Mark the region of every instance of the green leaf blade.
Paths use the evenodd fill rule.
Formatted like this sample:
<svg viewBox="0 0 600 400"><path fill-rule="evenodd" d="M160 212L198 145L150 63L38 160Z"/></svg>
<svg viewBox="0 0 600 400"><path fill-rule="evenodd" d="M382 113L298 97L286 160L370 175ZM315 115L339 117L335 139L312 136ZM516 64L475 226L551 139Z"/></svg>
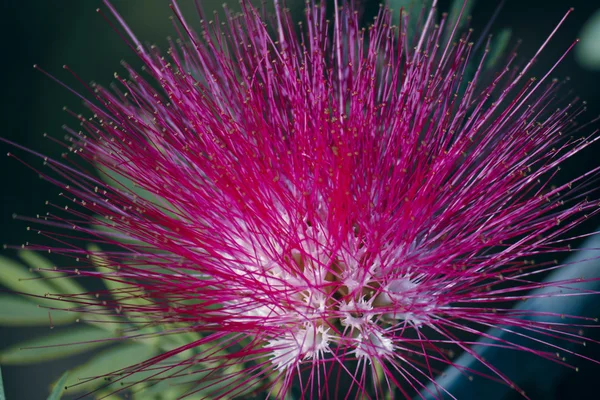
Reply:
<svg viewBox="0 0 600 400"><path fill-rule="evenodd" d="M147 360L153 357L158 353L158 349L144 344L144 342L137 343L129 342L110 348L95 356L84 364L72 370L67 381L68 391L71 393L78 393L92 390L102 385L106 385L107 381L103 379L92 379L105 376L129 367L134 366ZM125 379L126 385L142 379L139 373L135 373Z"/></svg>
<svg viewBox="0 0 600 400"><path fill-rule="evenodd" d="M447 21L447 26L450 32L456 26L458 32L463 27L471 13L476 1L474 0L458 0L454 0L451 7Z"/></svg>
<svg viewBox="0 0 600 400"><path fill-rule="evenodd" d="M512 34L511 29L505 28L500 31L492 40L491 44L490 49L486 63L486 68L494 68L500 60L501 62L502 56L506 54L506 50L510 41Z"/></svg>
<svg viewBox="0 0 600 400"><path fill-rule="evenodd" d="M73 322L79 317L78 313L65 310L51 310L41 307L29 300L20 296L12 295L0 295L0 325L7 326L55 326L68 324Z"/></svg>
<svg viewBox="0 0 600 400"><path fill-rule="evenodd" d="M61 397L65 389L65 383L69 373L65 372L66 373L63 373L61 377L56 383L50 395L47 400L60 400Z"/></svg>
<svg viewBox="0 0 600 400"><path fill-rule="evenodd" d="M42 256L38 253L31 251L20 251L18 254L19 258L31 267L35 271L39 273L42 277L47 278L46 282L57 289L62 294L79 294L86 293L86 290L67 274L54 271L55 267L52 262Z"/></svg>
<svg viewBox="0 0 600 400"><path fill-rule="evenodd" d="M1 367L0 370L0 400L6 400L5 394L4 391L3 381Z"/></svg>
<svg viewBox="0 0 600 400"><path fill-rule="evenodd" d="M92 327L92 326L83 325L71 329L67 331L63 330L37 338L30 339L4 349L0 353L0 363L7 365L23 365L42 362L62 358L81 353L103 346L110 344L110 339L114 337L111 332Z"/></svg>
<svg viewBox="0 0 600 400"><path fill-rule="evenodd" d="M36 302L47 305L56 305L58 301L42 298L49 294L56 294L56 289L46 280L28 270L25 266L6 257L0 255L0 284L16 292L30 294L43 297L37 297Z"/></svg>

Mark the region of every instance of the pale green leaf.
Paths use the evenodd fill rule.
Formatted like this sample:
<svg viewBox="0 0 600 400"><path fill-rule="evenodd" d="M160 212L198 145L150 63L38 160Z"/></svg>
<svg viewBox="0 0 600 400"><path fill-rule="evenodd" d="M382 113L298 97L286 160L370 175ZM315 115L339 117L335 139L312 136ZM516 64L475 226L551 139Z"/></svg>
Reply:
<svg viewBox="0 0 600 400"><path fill-rule="evenodd" d="M110 339L114 337L111 332L103 330L91 326L83 325L64 330L56 331L42 337L31 339L6 348L0 351L0 363L8 365L22 365L58 359L88 351L111 343Z"/></svg>
<svg viewBox="0 0 600 400"><path fill-rule="evenodd" d="M51 326L68 324L73 322L78 318L79 314L71 311L51 310L41 307L29 300L23 297L14 295L0 295L0 325L7 326Z"/></svg>
<svg viewBox="0 0 600 400"><path fill-rule="evenodd" d="M69 278L66 274L62 274L51 271L54 267L51 262L37 253L29 251L21 251L18 256L42 276L48 278L47 282L55 287L62 294L80 294L77 299L87 300L89 304L95 303L95 299L89 294L84 294L88 291L76 282L74 278ZM120 329L127 327L116 317L104 312L104 308L92 307L88 305L86 311L92 311L92 308L100 312L77 314L73 313L70 317L72 322L79 316L82 322L89 324L114 333ZM54 318L55 312L52 310L52 321L55 322ZM62 301L69 302L68 297L64 297ZM63 320L67 316L61 316ZM57 307L56 301L53 306ZM46 314L46 320L48 320L47 313Z"/></svg>
<svg viewBox="0 0 600 400"><path fill-rule="evenodd" d="M157 349L140 343L128 342L110 348L95 356L86 363L78 367L71 371L67 384L69 393L79 392L92 390L97 387L108 384L104 378L111 374L136 365L149 359L158 353ZM136 382L144 378L138 373L124 378L124 382L129 383ZM118 375L112 378L118 379Z"/></svg>
<svg viewBox="0 0 600 400"><path fill-rule="evenodd" d="M95 400L120 400L129 399L129 397L122 396L121 393L115 393L115 389L106 388L104 389L99 389L93 392ZM164 398L162 397L158 399L146 398L142 400L172 400L166 397ZM134 399L135 400L135 397L131 397ZM172 399L175 400L177 399Z"/></svg>
<svg viewBox="0 0 600 400"><path fill-rule="evenodd" d="M108 332L111 332L113 336L119 336L118 332L131 327L128 324L124 323L124 319L120 319L113 315L106 313L104 307L87 307L85 313L80 314L80 320L82 323L91 325ZM98 312L88 312L93 310Z"/></svg>
<svg viewBox="0 0 600 400"><path fill-rule="evenodd" d="M66 373L63 373L59 380L54 384L54 387L50 395L47 400L60 400L61 397L65 389L65 383L68 376L68 372L64 372Z"/></svg>
<svg viewBox="0 0 600 400"><path fill-rule="evenodd" d="M97 271L102 274L103 282L116 299L122 299L129 303L144 306L150 305L147 301L140 297L144 294L132 284L126 283L129 278L126 278L121 275L117 269L111 266L108 259L102 255L102 251L96 244L89 244L87 247L92 254L90 258Z"/></svg>
<svg viewBox="0 0 600 400"><path fill-rule="evenodd" d="M109 226L98 223L93 224L89 227L102 236L106 237L123 244L134 244L139 245L143 243L138 240L127 237L113 228ZM94 221L102 221L104 217L97 215L94 216Z"/></svg>
<svg viewBox="0 0 600 400"><path fill-rule="evenodd" d="M165 199L150 192L134 182L130 179L106 167L96 163L96 167L102 180L109 186L120 191L128 194L133 197L133 201L135 202L139 199L153 204L160 207L162 212L171 217L176 218L176 216L170 211L174 209L171 204Z"/></svg>
<svg viewBox="0 0 600 400"><path fill-rule="evenodd" d="M109 186L151 202L156 203L156 196L138 185L128 178L106 167L96 163L96 167L102 180L109 185Z"/></svg>
<svg viewBox="0 0 600 400"><path fill-rule="evenodd" d="M63 298L60 300L53 300L59 298L60 292L56 287L52 285L51 280L44 279L32 272L23 265L8 258L0 256L0 283L10 289L22 293L27 293L42 297L30 297L31 302L45 307L60 308L68 308L68 298ZM94 313L94 315L87 315L81 316L82 321L98 326L113 333L120 327L125 327L123 324L119 325L117 319L113 316L106 314ZM75 289L75 285L79 286L76 282L66 283L65 278L61 278L63 285L67 285L75 291L85 291L82 289ZM68 314L69 312L53 311L52 309L51 314L54 323L54 316L60 314ZM47 310L45 310L45 318L49 325L49 320ZM14 313L7 310L3 310L7 316ZM73 321L77 318L77 314L73 313L72 317ZM59 321L67 317L60 315ZM88 296L81 296L81 298L91 298ZM47 299L43 297L50 294Z"/></svg>
<svg viewBox="0 0 600 400"><path fill-rule="evenodd" d="M31 272L23 265L3 256L0 256L0 284L6 286L7 288L17 292L31 294L39 296L46 296L50 294L57 294L57 290L46 280ZM41 297L34 300L42 304L55 306L59 305L59 302Z"/></svg>
<svg viewBox="0 0 600 400"><path fill-rule="evenodd" d="M140 309L152 305L152 303L145 299L142 291L132 284L126 283L127 278L122 277L117 269L111 267L108 259L102 256L102 251L96 244L90 244L87 249L94 254L90 258L97 271L101 273L104 284L110 291L113 298L123 305L129 306L133 306ZM142 323L136 322L136 315L127 312L127 307L124 307L123 314L135 325L142 328L138 333L152 335L158 331L155 327L147 325L145 316ZM158 340L154 337L150 337L145 340L152 341Z"/></svg>
<svg viewBox="0 0 600 400"><path fill-rule="evenodd" d="M67 274L54 271L55 267L52 262L42 256L38 253L31 251L19 251L18 256L31 268L45 278L47 278L47 282L58 289L63 294L77 294L86 293L87 291L72 278Z"/></svg>
<svg viewBox="0 0 600 400"><path fill-rule="evenodd" d="M111 266L107 258L103 257L101 249L95 244L88 245L88 250L94 254L91 256L91 260L98 272L102 274L103 281L105 285L111 292L116 299L128 304L133 304L142 307L150 305L150 303L142 298L143 292L134 285L125 282L130 278L126 278L121 275L117 269Z"/></svg>

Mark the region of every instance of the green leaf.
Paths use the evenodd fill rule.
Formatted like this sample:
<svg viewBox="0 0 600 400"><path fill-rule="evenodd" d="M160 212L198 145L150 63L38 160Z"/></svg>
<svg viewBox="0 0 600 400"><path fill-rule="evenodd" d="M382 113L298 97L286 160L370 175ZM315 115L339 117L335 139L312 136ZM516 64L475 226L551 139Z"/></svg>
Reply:
<svg viewBox="0 0 600 400"><path fill-rule="evenodd" d="M196 383L198 378L193 375L186 375L184 370L181 368L177 368L164 375L164 380L149 382L147 388L136 392L133 396L133 400L145 400L150 398L165 399L175 399L179 398ZM183 374L171 377L168 376L179 373Z"/></svg>
<svg viewBox="0 0 600 400"><path fill-rule="evenodd" d="M246 398L259 387L265 384L264 380L240 374L240 368L236 365L228 367L219 367L217 371L211 373L208 364L200 363L189 369L187 364L170 370L159 376L155 377L148 376L149 380L144 389L140 389L138 396L134 396L134 400L139 400L157 397L161 399L166 398L180 398L190 389L194 389L194 398L209 399L221 396L230 390L234 391L233 396L226 396L226 398ZM204 387L199 388L199 384Z"/></svg>
<svg viewBox="0 0 600 400"><path fill-rule="evenodd" d="M42 256L38 253L31 251L20 251L17 255L35 271L48 280L46 282L55 287L62 294L77 294L86 293L87 291L72 278L67 274L54 271L55 267L52 262Z"/></svg>
<svg viewBox="0 0 600 400"><path fill-rule="evenodd" d="M398 14L401 8L405 13L409 11L417 11L413 14L418 14L423 6L424 0L389 0L389 7L394 11L394 15Z"/></svg>
<svg viewBox="0 0 600 400"><path fill-rule="evenodd" d="M250 393L251 393L265 383L255 376L240 376L240 365L232 365L231 366L219 369L219 374L215 374L200 380L206 387L196 392L197 395L201 395L200 398L206 398L206 396L219 396L231 390L235 398L248 398ZM247 379L245 383L241 382Z"/></svg>
<svg viewBox="0 0 600 400"><path fill-rule="evenodd" d="M161 207L162 212L174 218L178 218L169 210L173 210L172 205L165 199L145 189L130 179L100 164L96 164L96 167L102 180L109 186L114 189L117 189L134 197L134 202L137 200L136 197L157 206Z"/></svg>
<svg viewBox="0 0 600 400"><path fill-rule="evenodd" d="M45 281L56 288L56 290L62 294L75 294L79 300L87 300L90 305L98 302L90 294L86 294L87 290L76 282L74 278L69 278L67 274L63 274L52 271L54 267L52 263L37 253L29 251L21 251L18 256L35 270L45 277L50 279ZM88 305L86 308L89 312L95 310L101 312L95 312L79 314L72 312L69 317L71 322L79 317L81 321L87 324L93 325L107 331L115 333L121 328L126 328L123 321L110 314L104 313L104 307L92 307ZM52 322L56 324L63 323L59 321L55 323L55 315L56 311L52 311ZM67 319L66 312L60 312L61 321ZM57 301L46 300L53 306L57 307ZM68 304L69 298L65 297L61 299ZM47 310L45 312L45 321L48 322Z"/></svg>
<svg viewBox="0 0 600 400"><path fill-rule="evenodd" d="M155 345L165 352L174 350L181 347L186 346L200 339L200 335L194 332L181 332L183 333L168 334L164 334L156 337ZM201 350L203 346L197 346L178 353L174 357L181 359L188 359L194 356ZM205 347L211 347L209 345Z"/></svg>
<svg viewBox="0 0 600 400"><path fill-rule="evenodd" d="M10 289L22 293L33 294L39 296L45 296L49 294L56 294L56 290L48 281L43 279L30 271L23 265L3 256L0 256L0 283ZM56 306L59 302L49 299L47 299L43 298L36 298L35 301L41 304Z"/></svg>
<svg viewBox="0 0 600 400"><path fill-rule="evenodd" d="M55 287L62 294L76 294L79 300L87 300L88 304L93 304L97 303L96 299L90 294L86 294L88 291L67 275L51 271L54 267L51 262L38 254L30 251L21 251L18 256L35 270L42 269L38 271L43 276L50 279L46 281ZM101 312L82 313L78 314L72 313L72 321L79 317L82 322L98 327L106 331L115 332L122 328L126 328L122 321L112 315L103 312L105 307L92 307L88 305L85 310L92 311L99 311ZM69 302L69 297L63 297L63 302ZM55 308L58 304L54 302L52 304ZM52 316L54 323L54 310ZM48 319L46 312L46 322Z"/></svg>
<svg viewBox="0 0 600 400"><path fill-rule="evenodd" d="M114 337L111 332L99 329L91 326L83 325L64 330L57 331L47 335L22 342L4 349L0 353L0 363L10 365L23 365L42 362L66 357L88 351L98 347L104 346L112 342L108 340Z"/></svg>
<svg viewBox="0 0 600 400"><path fill-rule="evenodd" d="M457 29L458 33L469 17L476 0L466 0L466 5L464 0L454 0L452 4L448 18L446 24L448 31L448 36L454 28L458 21ZM461 16L461 10L463 11Z"/></svg>
<svg viewBox="0 0 600 400"><path fill-rule="evenodd" d="M75 321L79 315L78 313L69 311L53 310L46 309L37 305L23 297L14 295L0 295L0 325L7 326L49 326L69 324Z"/></svg>
<svg viewBox="0 0 600 400"><path fill-rule="evenodd" d="M65 383L68 376L68 372L64 372L61 377L56 383L50 395L47 400L60 400L61 397L65 389Z"/></svg>
<svg viewBox="0 0 600 400"><path fill-rule="evenodd" d="M111 292L116 299L122 299L125 303L134 304L140 306L147 306L151 304L142 298L143 292L137 288L134 284L124 283L129 279L121 276L116 268L110 266L109 260L102 256L102 251L96 244L91 244L87 246L89 251L93 253L91 256L91 260L98 272L102 274L102 278L105 285Z"/></svg>
<svg viewBox="0 0 600 400"><path fill-rule="evenodd" d="M69 375L68 384L68 391L72 393L92 390L97 387L108 384L106 380L99 377L105 377L114 372L130 367L134 366L149 359L157 354L158 350L152 347L132 342L128 342L117 346L112 347L95 356L86 363L72 370ZM138 373L124 378L126 384L131 383L144 378ZM154 374L159 371L153 371ZM99 379L90 379L92 378L101 378Z"/></svg>
<svg viewBox="0 0 600 400"><path fill-rule="evenodd" d="M405 17L409 18L408 19L406 28L408 33L408 37L410 38L414 37L422 10L426 8L432 0L389 0L389 7L393 10L392 17L392 24L399 26L405 24ZM403 9L402 16L403 21L400 21L400 10Z"/></svg>
<svg viewBox="0 0 600 400"><path fill-rule="evenodd" d="M512 33L510 28L505 28L492 38L492 42L490 46L490 51L487 58L486 63L486 68L493 68L500 59L505 52L508 45L510 41Z"/></svg>
<svg viewBox="0 0 600 400"><path fill-rule="evenodd" d="M6 400L6 398L4 392L3 382L1 368L0 369L0 400Z"/></svg>
<svg viewBox="0 0 600 400"><path fill-rule="evenodd" d="M119 393L114 393L115 389L105 388L107 389L101 389L94 391L94 398L97 400L122 400L125 398L122 396L120 396ZM161 397L157 399L155 400L166 400L169 398L163 397L165 398ZM148 398L144 398L144 400L151 400ZM129 399L129 397L125 397L127 399Z"/></svg>
<svg viewBox="0 0 600 400"><path fill-rule="evenodd" d="M109 238L123 244L132 244L139 245L143 243L138 240L132 238L124 237L124 235L115 229L109 226L100 224L101 223L90 224L90 228L103 237ZM95 215L93 218L94 221L102 221L103 217L99 215Z"/></svg>
<svg viewBox="0 0 600 400"><path fill-rule="evenodd" d="M110 266L109 260L102 256L102 251L96 244L90 244L87 249L92 253L91 260L95 266L97 271L101 273L104 284L110 291L113 298L123 305L132 306L142 309L153 304L143 297L144 292L131 283L126 283L127 279L121 276L118 270ZM143 321L142 324L136 323L136 318L139 317L139 313L128 313L126 306L123 314L134 324L143 327L143 332L139 333L151 334L156 333L157 329L152 326L148 326L146 317L142 316ZM157 338L147 338L151 341Z"/></svg>
<svg viewBox="0 0 600 400"><path fill-rule="evenodd" d="M96 164L96 168L99 172L100 178L109 186L151 202L156 203L157 198L155 195L136 184L128 178L100 164Z"/></svg>

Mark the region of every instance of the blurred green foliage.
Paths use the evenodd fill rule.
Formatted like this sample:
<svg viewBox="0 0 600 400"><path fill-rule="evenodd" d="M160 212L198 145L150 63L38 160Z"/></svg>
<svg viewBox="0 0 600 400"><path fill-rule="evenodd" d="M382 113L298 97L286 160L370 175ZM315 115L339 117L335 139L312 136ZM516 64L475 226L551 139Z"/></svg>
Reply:
<svg viewBox="0 0 600 400"><path fill-rule="evenodd" d="M581 30L580 35L580 42L576 49L576 57L579 63L584 67L593 70L600 70L600 8L593 14L592 14Z"/></svg>
<svg viewBox="0 0 600 400"><path fill-rule="evenodd" d="M193 387L195 383L202 378L202 373L191 374L194 369L182 363L182 368L174 367L166 375L158 374L160 368L147 371L140 371L133 367L155 356L178 348L200 339L199 333L164 324L157 326L142 325L135 317L125 313L120 316L94 313L90 315L76 311L81 306L76 302L86 297L85 290L76 293L84 293L71 302L65 297L61 299L55 286L76 288L80 285L71 277L60 275L51 280L45 279L39 272L40 265L51 266L48 260L28 252L21 252L21 258L32 262L24 265L4 257L0 257L0 270L9 272L2 275L2 284L8 287L20 288L24 281L33 282L36 290L29 293L44 293L42 298L15 294L0 298L0 321L4 324L8 322L14 326L51 325L66 324L65 328L53 330L48 334L23 341L0 350L0 363L4 365L25 365L55 360L105 347L108 348L93 355L84 363L71 369L68 375L63 375L55 385L50 399L58 399L64 388L66 394L83 394L101 389L93 394L99 399L118 389L107 384L119 378L125 387L141 381L146 390L124 391L134 400L167 400L177 398ZM216 389L218 385L225 387L233 383L240 366L235 365L212 375L211 379L219 379L219 383L206 389L207 393ZM104 279L105 286L115 296L125 289L130 296L131 287L110 279ZM89 246L95 255L91 257L98 270L106 274L107 261L102 258L100 249L96 246ZM202 345L192 351L180 352L161 362L182 362L203 350ZM16 304L24 315L18 320L9 310ZM195 367L206 370L205 376L211 369L199 362ZM128 297L130 302L144 302L143 298ZM47 279L50 273L51 268L43 272ZM166 382L161 379L167 376L174 376Z"/></svg>

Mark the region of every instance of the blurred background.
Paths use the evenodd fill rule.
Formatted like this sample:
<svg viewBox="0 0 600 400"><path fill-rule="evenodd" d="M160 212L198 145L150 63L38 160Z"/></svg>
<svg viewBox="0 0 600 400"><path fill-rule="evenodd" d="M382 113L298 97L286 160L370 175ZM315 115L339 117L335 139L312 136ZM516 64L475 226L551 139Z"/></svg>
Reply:
<svg viewBox="0 0 600 400"><path fill-rule="evenodd" d="M58 139L62 138L61 125L74 122L62 109L64 105L79 112L85 111L75 96L31 67L35 63L83 93L83 87L61 67L65 63L86 82L93 80L105 85L111 83L114 71L123 72L119 62L123 59L136 66L140 64L132 52L95 10L103 5L98 0L25 1L3 0L0 5L0 15L4 16L2 24L2 54L1 73L3 98L1 136L54 158L59 158L62 148L41 135L45 132ZM570 6L575 10L540 58L534 69L538 76L549 67L578 36L583 39L577 50L570 54L555 72L557 78L571 77L571 91L588 102L587 119L594 119L600 112L600 3L588 0L507 0L495 21L492 32L508 27L512 28L513 40L522 39L520 54L523 60L534 53ZM44 239L26 230L28 223L13 219L12 214L32 216L46 212L44 202L57 199L58 190L50 184L39 179L34 172L5 155L11 148L0 143L0 168L2 179L0 187L0 244L18 245L28 241L44 243ZM45 399L51 383L72 366L85 361L87 356L74 357L30 366L2 365L7 400ZM172 14L167 0L112 0L114 4L142 41L166 48L166 37L174 34L169 18ZM599 398L596 379L600 372L600 367L591 363L580 363L578 374L565 368L553 384L555 399ZM566 163L556 180L564 182L577 176L600 164L600 147L594 146ZM0 326L0 348L47 332L49 328L10 328ZM498 6L497 1L479 0L472 9L474 33L481 32ZM545 373L544 369L526 372L532 374L531 387L526 389L531 398L536 399L536 389ZM594 344L580 350L588 357L600 359L600 345ZM182 0L181 4L191 23L195 18L192 0ZM581 225L575 233L593 232L599 222L595 220ZM221 9L222 0L202 0L205 10ZM363 1L367 11L366 16L373 16L379 7L377 2ZM28 164L37 167L42 161L19 151L19 156ZM301 15L302 1L287 0L288 4L297 17ZM441 1L440 10L449 9L449 1ZM15 257L14 251L4 250L4 256ZM508 393L506 398L515 397L515 393ZM555 368L545 362L544 367ZM600 303L596 308L600 315Z"/></svg>

